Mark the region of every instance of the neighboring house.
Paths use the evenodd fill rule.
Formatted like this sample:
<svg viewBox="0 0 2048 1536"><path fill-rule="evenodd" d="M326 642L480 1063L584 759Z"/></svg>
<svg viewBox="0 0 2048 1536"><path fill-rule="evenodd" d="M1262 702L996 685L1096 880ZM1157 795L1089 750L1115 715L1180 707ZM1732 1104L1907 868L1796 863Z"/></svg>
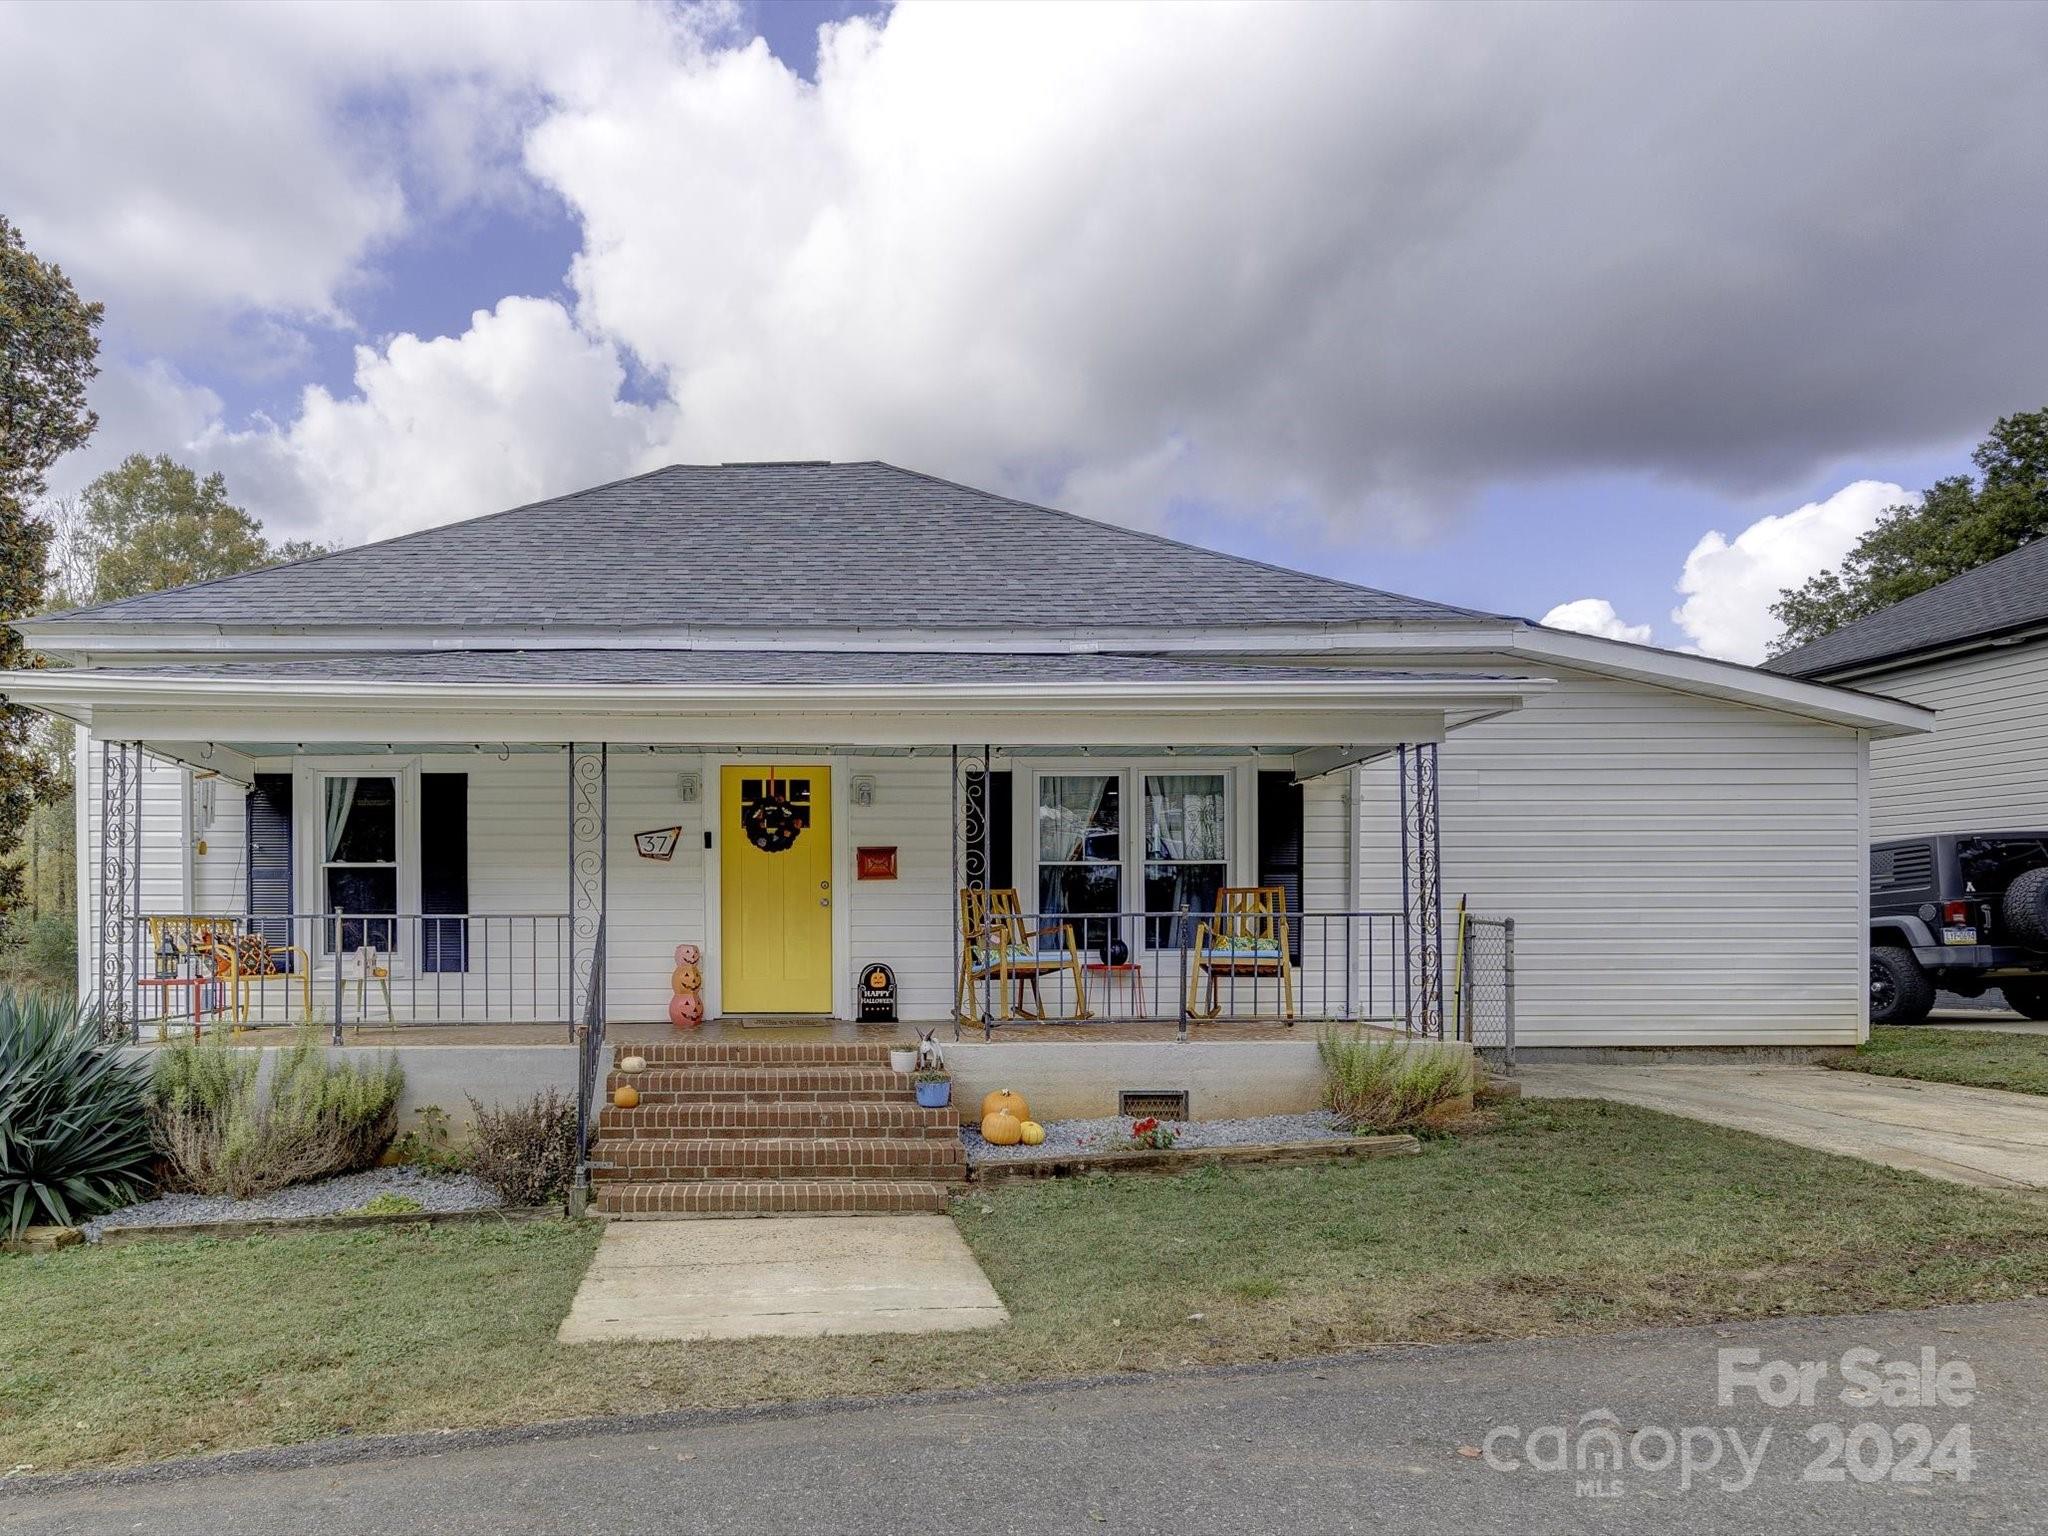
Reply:
<svg viewBox="0 0 2048 1536"><path fill-rule="evenodd" d="M1771 660L1765 666L1777 674L1854 687L1937 710L1938 726L1932 733L1876 741L1871 756L1871 836L1878 840L1932 833L2031 830L2048 827L2048 539L2037 540L1940 585Z"/></svg>
<svg viewBox="0 0 2048 1536"><path fill-rule="evenodd" d="M1077 925L1092 959L1114 938L1139 970L1091 973L1093 1008L1175 1015L1187 994L1184 910L1206 915L1225 886L1285 889L1296 1016L1435 1020L1428 897L1517 923L1516 1007L1523 1046L1849 1045L1865 1035L1864 874L1869 742L1911 737L1931 720L1912 704L1381 592L1195 548L874 463L683 466L284 567L26 622L29 643L64 666L0 677L8 696L79 722L82 987L175 1015L183 993L146 994L164 940L219 919L267 941L279 974L256 979L256 1008L398 1017L564 1020L596 999L613 1020L659 1020L670 1005L677 944L698 945L709 1014L854 1016L860 977L886 963L908 1019L946 1020L959 1000L961 886L1017 887L1025 911ZM1279 1012L1272 979L1249 1001L1226 985L1225 1014Z"/></svg>

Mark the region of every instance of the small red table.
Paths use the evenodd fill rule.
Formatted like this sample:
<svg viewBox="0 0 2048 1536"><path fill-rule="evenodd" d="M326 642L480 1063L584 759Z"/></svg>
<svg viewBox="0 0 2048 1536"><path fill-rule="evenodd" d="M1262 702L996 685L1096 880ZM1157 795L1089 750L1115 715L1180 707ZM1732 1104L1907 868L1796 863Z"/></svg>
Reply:
<svg viewBox="0 0 2048 1536"><path fill-rule="evenodd" d="M201 1033L203 1013L221 1012L223 1007L220 979L215 977L183 976L162 977L146 976L138 979L139 987L153 987L162 989L163 1005L156 1017L159 1022L169 1018L172 995L175 989L185 988L190 994L190 1015L196 1035Z"/></svg>
<svg viewBox="0 0 2048 1536"><path fill-rule="evenodd" d="M1109 1015L1113 1018L1115 1014L1116 991L1120 983L1128 977L1131 1008L1128 1018L1136 1019L1144 1016L1144 979L1142 966L1135 962L1112 964L1098 961L1084 963L1084 972L1090 977L1105 977L1104 993ZM1092 992L1094 983L1089 985Z"/></svg>

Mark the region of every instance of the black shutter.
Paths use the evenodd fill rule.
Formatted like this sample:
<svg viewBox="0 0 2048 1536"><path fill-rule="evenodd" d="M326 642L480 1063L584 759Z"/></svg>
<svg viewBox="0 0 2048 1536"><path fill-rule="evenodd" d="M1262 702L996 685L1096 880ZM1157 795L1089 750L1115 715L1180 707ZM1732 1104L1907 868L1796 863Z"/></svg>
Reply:
<svg viewBox="0 0 2048 1536"><path fill-rule="evenodd" d="M468 914L468 869L467 775L462 773L423 773L420 778L420 842L421 910L428 920L423 922L421 969L426 972L460 972L467 969L467 924L461 921L432 921L436 914Z"/></svg>
<svg viewBox="0 0 2048 1536"><path fill-rule="evenodd" d="M983 811L985 797L989 865L986 882L989 889L1007 889L1015 886L1012 834L1013 775L1007 771L997 771L984 775L969 775L966 780L968 821L971 825Z"/></svg>
<svg viewBox="0 0 2048 1536"><path fill-rule="evenodd" d="M256 774L245 800L247 907L251 930L275 949L294 944L289 916L294 911L292 826L293 782L291 774ZM280 963L291 965L296 957L283 956ZM286 921L263 922L263 917L280 917Z"/></svg>
<svg viewBox="0 0 2048 1536"><path fill-rule="evenodd" d="M1289 771L1261 771L1257 777L1256 879L1259 886L1277 886L1285 892L1288 911L1292 916L1302 912L1304 817L1302 787ZM1290 959L1299 964L1303 925L1296 920L1289 925Z"/></svg>

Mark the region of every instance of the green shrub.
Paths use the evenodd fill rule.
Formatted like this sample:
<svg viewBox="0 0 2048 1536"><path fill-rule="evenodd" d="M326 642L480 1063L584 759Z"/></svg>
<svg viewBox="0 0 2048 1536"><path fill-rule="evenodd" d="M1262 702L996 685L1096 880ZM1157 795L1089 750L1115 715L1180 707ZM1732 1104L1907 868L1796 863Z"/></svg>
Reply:
<svg viewBox="0 0 2048 1536"><path fill-rule="evenodd" d="M417 1200L387 1190L375 1196L351 1213L359 1215L402 1215L424 1212L424 1206Z"/></svg>
<svg viewBox="0 0 2048 1536"><path fill-rule="evenodd" d="M455 1142L448 1113L437 1105L429 1104L417 1108L418 1125L400 1134L393 1147L391 1161L436 1173L450 1173L464 1171L470 1162L468 1152Z"/></svg>
<svg viewBox="0 0 2048 1536"><path fill-rule="evenodd" d="M230 1046L219 1038L182 1043L159 1052L152 1090L152 1127L157 1146L172 1166L177 1186L205 1194L247 1198L270 1194L288 1185L370 1167L392 1140L404 1076L394 1053L367 1067L327 1058L317 1025L302 1028L292 1045L277 1051L266 1086L260 1082L260 1052Z"/></svg>
<svg viewBox="0 0 2048 1536"><path fill-rule="evenodd" d="M0 967L11 982L31 991L66 998L76 997L78 952L75 918L52 915L26 922L10 922L7 926L4 953L0 953Z"/></svg>
<svg viewBox="0 0 2048 1536"><path fill-rule="evenodd" d="M70 1002L0 991L0 1230L11 1235L40 1220L67 1226L140 1198L150 1187L151 1148L145 1104L147 1073L139 1064L123 1062L116 1047L102 1041L98 1016Z"/></svg>
<svg viewBox="0 0 2048 1536"><path fill-rule="evenodd" d="M521 1105L488 1107L472 1097L470 1102L475 1123L469 1170L511 1206L539 1206L564 1197L576 1170L576 1115L573 1101L551 1087Z"/></svg>
<svg viewBox="0 0 2048 1536"><path fill-rule="evenodd" d="M1444 1107L1472 1093L1473 1080L1470 1054L1453 1047L1327 1031L1319 1039L1324 1105L1346 1125L1362 1132L1384 1132L1421 1125L1442 1114Z"/></svg>

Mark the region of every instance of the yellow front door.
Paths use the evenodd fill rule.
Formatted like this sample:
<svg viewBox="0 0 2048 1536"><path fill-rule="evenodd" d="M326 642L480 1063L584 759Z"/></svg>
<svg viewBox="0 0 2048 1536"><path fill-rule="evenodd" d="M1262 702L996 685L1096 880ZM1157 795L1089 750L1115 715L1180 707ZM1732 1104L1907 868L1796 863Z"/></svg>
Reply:
<svg viewBox="0 0 2048 1536"><path fill-rule="evenodd" d="M832 932L832 836L829 768L800 765L724 766L721 779L722 1009L731 1014L831 1013L833 1005Z"/></svg>

